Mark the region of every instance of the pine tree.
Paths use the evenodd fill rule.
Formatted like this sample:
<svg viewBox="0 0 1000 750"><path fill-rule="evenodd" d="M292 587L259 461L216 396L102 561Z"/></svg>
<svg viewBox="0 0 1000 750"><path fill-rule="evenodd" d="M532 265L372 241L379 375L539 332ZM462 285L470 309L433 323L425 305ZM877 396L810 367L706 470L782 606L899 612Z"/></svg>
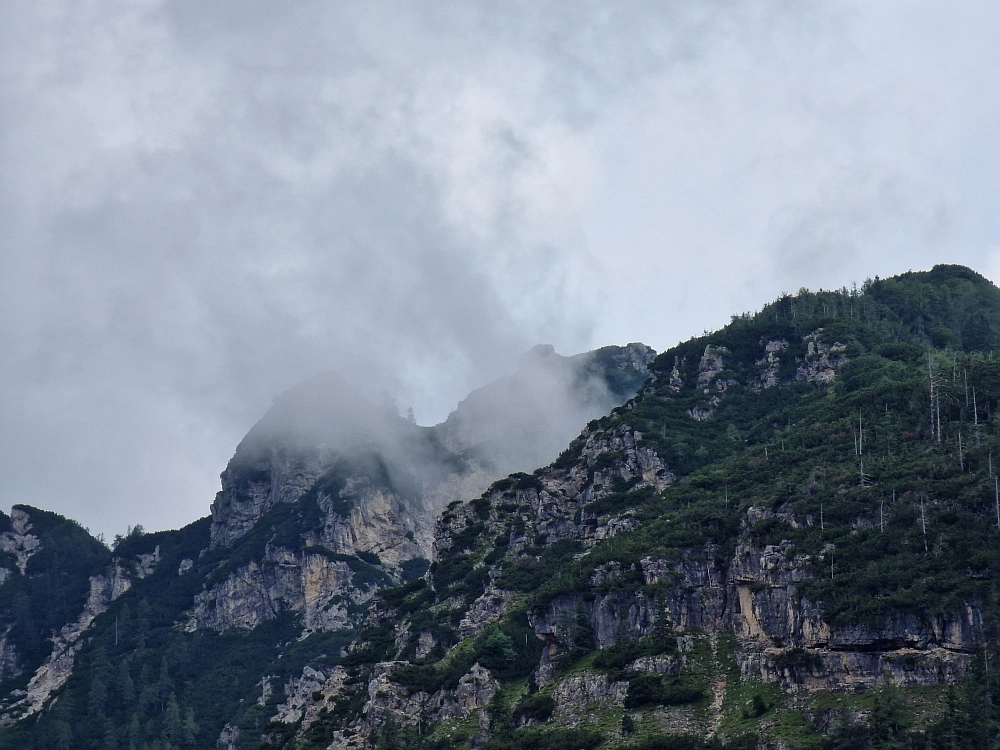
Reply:
<svg viewBox="0 0 1000 750"><path fill-rule="evenodd" d="M41 641L28 597L24 592L20 592L15 595L13 603L15 626L19 630L22 641L29 652L39 647Z"/></svg>
<svg viewBox="0 0 1000 750"><path fill-rule="evenodd" d="M131 610L127 601L122 604L117 616L117 634L120 641L124 644L130 643L131 636L133 635L134 624L132 619Z"/></svg>
<svg viewBox="0 0 1000 750"><path fill-rule="evenodd" d="M990 677L985 668L988 663L988 654L984 652L982 661L975 659L970 673L963 682L958 692L960 723L960 734L966 746L972 748L1000 748L1000 712L998 712L998 701L997 686L991 682Z"/></svg>
<svg viewBox="0 0 1000 750"><path fill-rule="evenodd" d="M386 718L378 737L376 745L376 750L403 750L400 740L398 723L390 716Z"/></svg>
<svg viewBox="0 0 1000 750"><path fill-rule="evenodd" d="M88 695L88 711L91 716L98 717L103 717L107 701L107 688L100 676L95 674L91 681L90 689Z"/></svg>
<svg viewBox="0 0 1000 750"><path fill-rule="evenodd" d="M106 722L103 744L101 746L102 750L119 750L119 744L113 723L110 720Z"/></svg>
<svg viewBox="0 0 1000 750"><path fill-rule="evenodd" d="M834 728L829 737L824 739L821 746L823 750L862 750L869 748L869 729L851 719L847 711L841 711Z"/></svg>
<svg viewBox="0 0 1000 750"><path fill-rule="evenodd" d="M116 688L123 706L130 707L134 704L136 698L134 681L131 676L128 659L123 659L118 665Z"/></svg>
<svg viewBox="0 0 1000 750"><path fill-rule="evenodd" d="M194 712L192 708L188 708L185 717L182 727L182 740L184 745L190 746L194 744L196 740L199 728L195 720Z"/></svg>
<svg viewBox="0 0 1000 750"><path fill-rule="evenodd" d="M173 744L177 744L181 742L183 738L183 726L180 709L175 694L171 692L168 699L165 710L165 735L167 740Z"/></svg>
<svg viewBox="0 0 1000 750"><path fill-rule="evenodd" d="M53 746L56 750L72 750L73 746L73 734L71 726L68 722L62 719L57 719L52 722Z"/></svg>
<svg viewBox="0 0 1000 750"><path fill-rule="evenodd" d="M898 688L887 679L876 689L874 704L870 719L871 749L876 750L899 750L910 746L906 735L909 725L906 707Z"/></svg>
<svg viewBox="0 0 1000 750"><path fill-rule="evenodd" d="M573 630L572 649L575 655L580 655L588 653L593 650L593 629L589 619L584 611L582 603L578 603L576 612L576 616Z"/></svg>
<svg viewBox="0 0 1000 750"><path fill-rule="evenodd" d="M141 728L138 715L137 713L133 713L128 728L128 750L139 750L141 739Z"/></svg>
<svg viewBox="0 0 1000 750"><path fill-rule="evenodd" d="M631 736L635 731L635 723L631 715L627 712L625 712L622 717L621 727L623 736Z"/></svg>
<svg viewBox="0 0 1000 750"><path fill-rule="evenodd" d="M487 707L487 711L490 722L490 732L491 738L495 744L504 745L513 743L514 737L514 731L513 718L509 707L500 690L496 690Z"/></svg>
<svg viewBox="0 0 1000 750"><path fill-rule="evenodd" d="M160 702L161 710L164 710L168 696L172 694L173 683L169 674L169 665L165 654L161 660L160 670L156 685L156 692Z"/></svg>
<svg viewBox="0 0 1000 750"><path fill-rule="evenodd" d="M944 713L935 724L930 732L931 742L937 750L964 750L965 744L960 740L960 735L963 718L960 714L957 694L954 686L950 685L947 690L946 697L946 708Z"/></svg>
<svg viewBox="0 0 1000 750"><path fill-rule="evenodd" d="M51 745L55 750L71 750L74 746L73 742L74 738L70 720L73 716L72 705L65 700L60 700L55 702L51 710L52 721L50 725Z"/></svg>
<svg viewBox="0 0 1000 750"><path fill-rule="evenodd" d="M136 648L140 650L145 649L149 626L149 620L151 612L151 608L147 600L144 597L139 603L137 610L135 634L135 640Z"/></svg>

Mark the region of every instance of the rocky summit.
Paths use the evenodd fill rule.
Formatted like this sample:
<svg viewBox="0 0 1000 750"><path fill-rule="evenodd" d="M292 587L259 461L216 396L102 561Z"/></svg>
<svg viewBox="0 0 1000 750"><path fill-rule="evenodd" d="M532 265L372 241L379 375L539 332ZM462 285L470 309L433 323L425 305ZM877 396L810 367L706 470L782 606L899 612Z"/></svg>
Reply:
<svg viewBox="0 0 1000 750"><path fill-rule="evenodd" d="M985 748L1000 742L1000 614L997 584L1000 564L1000 357L1000 289L968 268L939 266L834 291L799 291L658 355L639 343L562 358L547 346L525 354L518 371L473 393L440 426L419 427L389 403L364 401L333 374L322 375L284 393L235 450L208 517L177 531L127 534L108 548L71 520L25 505L0 518L0 748L456 749L519 750L758 748Z"/></svg>

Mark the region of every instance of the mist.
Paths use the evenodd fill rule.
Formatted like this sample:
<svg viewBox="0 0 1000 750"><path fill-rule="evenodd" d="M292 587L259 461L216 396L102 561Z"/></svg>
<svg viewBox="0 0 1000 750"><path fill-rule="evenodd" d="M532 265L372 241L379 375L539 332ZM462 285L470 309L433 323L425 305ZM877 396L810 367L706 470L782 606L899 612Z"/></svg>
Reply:
<svg viewBox="0 0 1000 750"><path fill-rule="evenodd" d="M569 357L559 356L551 345L538 345L520 357L517 370L471 392L442 423L428 427L416 424L411 411L401 414L395 401L386 393L372 397L366 384L326 371L283 392L241 441L223 475L226 509L246 503L255 510L247 516L256 518L260 492L267 496L266 505L286 499L275 495L276 487L308 485L331 470L362 475L393 493L430 533L439 513L451 501L475 498L496 480L516 472L530 472L551 463L586 426L632 398L647 379L656 352L637 342L624 347L609 347ZM260 486L252 492L246 489L253 482ZM220 515L225 525L229 511Z"/></svg>
<svg viewBox="0 0 1000 750"><path fill-rule="evenodd" d="M469 394L447 418L433 429L443 445L458 454L467 455L489 471L493 479L517 472L528 472L551 463L590 422L605 415L634 396L649 375L647 368L657 353L642 344L632 344L626 347L610 347L570 357L559 356L551 345L540 345L521 356L517 372L504 376Z"/></svg>
<svg viewBox="0 0 1000 750"><path fill-rule="evenodd" d="M472 390L517 369L519 356L542 341L565 353L641 340L659 351L799 286L832 287L941 263L962 263L1000 279L997 46L999 8L993 3L634 2L342 3L189 2L85 3L13 1L0 8L0 459L3 504L29 503L68 515L109 536L139 522L149 529L176 527L205 514L235 447L277 395L320 372L334 370L376 398L385 393L423 425L439 424Z"/></svg>

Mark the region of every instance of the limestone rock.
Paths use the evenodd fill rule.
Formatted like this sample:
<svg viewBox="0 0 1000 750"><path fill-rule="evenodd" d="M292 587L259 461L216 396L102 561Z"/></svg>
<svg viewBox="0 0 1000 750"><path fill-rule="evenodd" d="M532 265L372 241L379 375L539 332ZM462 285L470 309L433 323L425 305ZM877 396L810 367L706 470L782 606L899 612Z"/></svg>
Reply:
<svg viewBox="0 0 1000 750"><path fill-rule="evenodd" d="M292 678L285 684L284 689L286 700L278 706L277 713L272 720L288 723L294 723L303 717L308 706L315 701L312 694L323 691L328 679L323 673L306 666L300 677Z"/></svg>
<svg viewBox="0 0 1000 750"><path fill-rule="evenodd" d="M473 665L469 672L460 679L456 694L457 703L465 716L471 715L473 711L479 711L485 708L492 699L497 689L497 683L488 670L482 667L478 663Z"/></svg>
<svg viewBox="0 0 1000 750"><path fill-rule="evenodd" d="M90 592L83 612L76 621L65 626L53 638L53 647L50 655L34 674L28 684L25 695L11 706L0 718L0 724L9 724L35 714L43 708L53 693L61 688L71 675L76 654L83 645L82 638L97 616L106 611L108 604L130 588L132 583L120 561L116 560L106 573L90 577Z"/></svg>
<svg viewBox="0 0 1000 750"><path fill-rule="evenodd" d="M324 554L295 553L283 548L268 548L263 562L252 561L231 574L222 582L196 595L193 609L187 628L191 630L202 627L222 632L232 628L252 629L288 609L302 613L304 628L323 631L342 629L352 624L346 609L348 603L360 604L369 601L374 591L353 586L354 573L346 561L332 560Z"/></svg>
<svg viewBox="0 0 1000 750"><path fill-rule="evenodd" d="M703 421L709 419L714 414L715 408L720 403L718 396L713 396L708 401L707 406L696 406L686 411L688 416L697 421Z"/></svg>
<svg viewBox="0 0 1000 750"><path fill-rule="evenodd" d="M156 566L160 560L160 546L156 545L155 550L151 553L142 554L138 555L135 565L135 569L136 575L139 579L143 579L154 572Z"/></svg>
<svg viewBox="0 0 1000 750"><path fill-rule="evenodd" d="M758 375L750 379L749 386L755 389L766 389L775 387L780 384L778 376L781 360L780 353L788 350L789 342L785 339L771 339L764 342L765 356L754 363L759 371Z"/></svg>
<svg viewBox="0 0 1000 750"><path fill-rule="evenodd" d="M495 590L489 587L484 594L477 598L460 622L459 629L462 639L478 634L489 624L497 620L507 612L510 603L514 600L515 596L512 592Z"/></svg>
<svg viewBox="0 0 1000 750"><path fill-rule="evenodd" d="M298 499L316 481L326 468L326 455L302 455L294 453L283 447L275 446L266 460L258 460L249 468L236 469L233 465L237 457L222 475L222 488L211 507L212 517L211 548L228 546L248 532L260 518L278 502L291 502Z"/></svg>
<svg viewBox="0 0 1000 750"><path fill-rule="evenodd" d="M606 675L584 672L572 676L557 683L551 692L555 701L557 714L565 717L570 714L577 714L593 704L600 704L602 708L622 708L628 689L628 683L623 681L610 682Z"/></svg>
<svg viewBox="0 0 1000 750"><path fill-rule="evenodd" d="M23 673L20 657L14 644L9 640L8 635L11 629L9 626L1 637L0 635L0 681L19 676Z"/></svg>
<svg viewBox="0 0 1000 750"><path fill-rule="evenodd" d="M726 369L723 357L730 354L729 350L723 346L717 347L710 344L706 347L699 363L697 384L707 395L713 387L718 391L723 392L731 385L735 384L735 380L727 378L718 378Z"/></svg>
<svg viewBox="0 0 1000 750"><path fill-rule="evenodd" d="M660 674L677 674L683 670L688 660L682 655L678 657L670 654L660 654L658 655L641 657L637 659L628 666L628 670L634 672L640 672Z"/></svg>
<svg viewBox="0 0 1000 750"><path fill-rule="evenodd" d="M416 541L418 530L421 539L426 539L428 532L429 514L414 515L398 495L382 487L374 486L368 477L350 477L336 501L350 500L351 508L347 517L335 511L335 499L320 493L317 501L324 514L322 528L306 536L307 546L323 546L336 553L351 555L360 552L375 554L383 561L395 565L416 557L429 557L429 548L422 548Z"/></svg>
<svg viewBox="0 0 1000 750"><path fill-rule="evenodd" d="M748 650L741 652L738 658L743 679L777 683L786 691L796 693L826 690L842 692L861 692L873 688L881 681L888 680L899 686L912 687L954 683L963 677L969 668L968 655L941 648L926 649L903 649L888 651L835 651L827 649L810 650L802 661L808 662L791 667L782 663L782 656L788 653L787 649Z"/></svg>
<svg viewBox="0 0 1000 750"><path fill-rule="evenodd" d="M225 750L235 750L237 742L241 733L240 727L227 723L222 730L218 739L218 745Z"/></svg>
<svg viewBox="0 0 1000 750"><path fill-rule="evenodd" d="M677 356L675 356L673 365L668 382L668 388L674 392L679 392L684 385L684 381L682 377L680 368L683 364Z"/></svg>
<svg viewBox="0 0 1000 750"><path fill-rule="evenodd" d="M849 360L846 356L847 346L838 342L828 343L822 341L822 335L823 329L819 329L803 338L807 343L807 350L805 361L798 369L796 375L797 380L816 383L822 385L830 384L836 378L836 370Z"/></svg>
<svg viewBox="0 0 1000 750"><path fill-rule="evenodd" d="M292 717L297 715L297 711L301 710L302 726L306 727L318 717L320 711L337 698L342 695L345 683L349 677L348 673L340 666L336 666L331 670L329 675L318 689L321 695L317 701L314 697L315 690L307 694L303 691L296 691L296 695L301 696L295 701L285 701L289 708L283 712L279 705L279 716L285 715L287 718L277 720L289 722L296 721ZM312 670L307 667L303 671L302 680L311 683L314 679L318 680L325 673ZM288 696L290 691L286 685L285 691Z"/></svg>
<svg viewBox="0 0 1000 750"><path fill-rule="evenodd" d="M30 533L32 526L29 514L23 508L13 507L10 514L12 531L0 533L0 550L14 555L16 559L16 563L22 576L26 574L26 569L29 558L37 552L41 544L39 537Z"/></svg>

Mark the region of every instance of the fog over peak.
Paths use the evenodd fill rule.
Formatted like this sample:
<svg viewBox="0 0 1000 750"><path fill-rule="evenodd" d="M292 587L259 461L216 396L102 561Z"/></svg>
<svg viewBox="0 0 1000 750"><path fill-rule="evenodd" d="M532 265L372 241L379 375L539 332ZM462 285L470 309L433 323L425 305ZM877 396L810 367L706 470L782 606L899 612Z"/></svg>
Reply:
<svg viewBox="0 0 1000 750"><path fill-rule="evenodd" d="M329 369L413 409L420 424L439 423L470 391L516 368L519 356L541 341L567 353L640 340L660 350L798 286L832 286L953 261L1000 278L997 46L1000 9L993 3L642 2L340 3L190 2L102 3L12 0L0 8L0 463L3 503L30 503L66 514L110 535L130 524L170 528L205 514L234 447L281 391Z"/></svg>

